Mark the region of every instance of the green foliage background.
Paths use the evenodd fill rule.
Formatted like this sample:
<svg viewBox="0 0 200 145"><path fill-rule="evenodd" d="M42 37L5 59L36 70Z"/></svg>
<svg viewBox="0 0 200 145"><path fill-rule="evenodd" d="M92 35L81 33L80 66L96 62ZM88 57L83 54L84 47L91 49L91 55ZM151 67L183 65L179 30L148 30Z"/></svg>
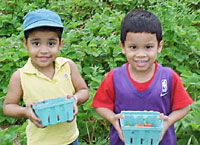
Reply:
<svg viewBox="0 0 200 145"><path fill-rule="evenodd" d="M149 10L159 17L162 24L163 30L164 47L157 60L165 66L169 66L179 74L186 90L195 102L191 107L191 110L185 118L175 124L177 137L177 145L200 145L200 66L200 14L200 0L169 0L165 1L161 0L4 0L0 2L0 127L0 143L4 145L13 144L13 140L23 145L26 144L25 128L27 124L26 119L17 120L4 116L2 112L2 106L5 95L7 91L9 79L12 73L24 65L28 57L27 53L23 47L22 42L23 35L21 26L23 22L24 15L30 11L40 8L45 8L50 9L58 13L61 17L65 27L63 36L64 40L64 45L60 55L66 57L73 59L76 63L83 77L89 86L90 92L90 98L88 102L81 106L79 106L78 123L80 134L79 140L81 145L92 144L101 145L108 144L108 139L109 123L98 116L96 114L90 106L94 93L107 72L114 67L121 65L126 61L124 56L120 53L119 41L120 27L121 21L125 14L132 9L137 8L141 8Z"/></svg>

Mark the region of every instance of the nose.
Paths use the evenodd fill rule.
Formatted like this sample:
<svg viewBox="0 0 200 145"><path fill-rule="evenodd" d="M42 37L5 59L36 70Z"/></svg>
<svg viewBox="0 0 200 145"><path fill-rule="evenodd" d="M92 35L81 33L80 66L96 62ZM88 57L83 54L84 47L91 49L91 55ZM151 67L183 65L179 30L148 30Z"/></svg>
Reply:
<svg viewBox="0 0 200 145"><path fill-rule="evenodd" d="M146 55L146 53L144 49L140 48L139 48L136 53L136 56L139 57L145 57Z"/></svg>
<svg viewBox="0 0 200 145"><path fill-rule="evenodd" d="M48 53L48 47L45 45L41 45L40 52L41 53Z"/></svg>

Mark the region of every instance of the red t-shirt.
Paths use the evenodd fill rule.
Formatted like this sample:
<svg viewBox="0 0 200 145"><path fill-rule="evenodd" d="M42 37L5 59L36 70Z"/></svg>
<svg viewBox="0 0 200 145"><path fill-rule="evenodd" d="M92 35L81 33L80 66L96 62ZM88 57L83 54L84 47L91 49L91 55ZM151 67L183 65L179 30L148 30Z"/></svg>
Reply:
<svg viewBox="0 0 200 145"><path fill-rule="evenodd" d="M94 96L92 103L92 107L96 108L97 107L103 107L112 110L114 109L114 105L115 95L113 85L113 70L111 70L106 76L100 85ZM177 73L175 73L172 69L172 83L171 98L170 102L172 110L172 111L188 106L188 105L193 103L193 101L185 90L180 78ZM157 70L157 62L155 62L155 69L154 74L150 80L146 82L142 83L139 83L133 80L130 75L128 69L128 62L126 65L126 69L128 73L129 78L134 86L138 91L142 92L148 88L152 81Z"/></svg>

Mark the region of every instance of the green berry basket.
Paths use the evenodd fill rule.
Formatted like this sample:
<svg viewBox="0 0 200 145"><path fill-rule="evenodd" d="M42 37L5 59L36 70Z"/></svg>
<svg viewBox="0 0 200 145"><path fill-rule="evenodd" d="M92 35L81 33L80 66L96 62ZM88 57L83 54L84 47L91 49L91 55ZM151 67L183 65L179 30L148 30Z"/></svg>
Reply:
<svg viewBox="0 0 200 145"><path fill-rule="evenodd" d="M67 99L66 97L58 97L60 98L53 99L49 99L41 102L37 102L37 103L32 105L32 109L33 109L37 117L41 119L41 125L45 127L46 126L60 123L72 120L73 118L73 106L74 98Z"/></svg>
<svg viewBox="0 0 200 145"><path fill-rule="evenodd" d="M124 115L124 118L120 119L120 123L124 137L125 145L157 145L159 144L159 140L163 127L163 120L158 120L157 118L160 114L159 112L147 111L122 111L121 114ZM145 124L150 124L150 126L146 126Z"/></svg>

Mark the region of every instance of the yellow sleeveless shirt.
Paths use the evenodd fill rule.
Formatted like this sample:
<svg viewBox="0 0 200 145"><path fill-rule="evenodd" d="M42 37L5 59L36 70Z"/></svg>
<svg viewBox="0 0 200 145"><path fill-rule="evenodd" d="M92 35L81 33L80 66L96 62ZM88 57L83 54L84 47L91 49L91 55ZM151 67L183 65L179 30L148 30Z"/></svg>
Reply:
<svg viewBox="0 0 200 145"><path fill-rule="evenodd" d="M48 99L60 97L68 95L73 95L75 91L71 79L70 71L70 67L66 58L58 57L55 61L55 72L54 76L52 80L47 77L36 69L32 64L30 58L29 59L25 65L25 66L20 69L21 84L23 92L23 100L26 104L32 102L37 102L42 101ZM65 145L69 144L75 140L78 137L79 133L76 122L75 118L71 123L67 122L54 125L47 126L46 128L37 128L29 119L29 122L26 129L27 141L27 145Z"/></svg>

